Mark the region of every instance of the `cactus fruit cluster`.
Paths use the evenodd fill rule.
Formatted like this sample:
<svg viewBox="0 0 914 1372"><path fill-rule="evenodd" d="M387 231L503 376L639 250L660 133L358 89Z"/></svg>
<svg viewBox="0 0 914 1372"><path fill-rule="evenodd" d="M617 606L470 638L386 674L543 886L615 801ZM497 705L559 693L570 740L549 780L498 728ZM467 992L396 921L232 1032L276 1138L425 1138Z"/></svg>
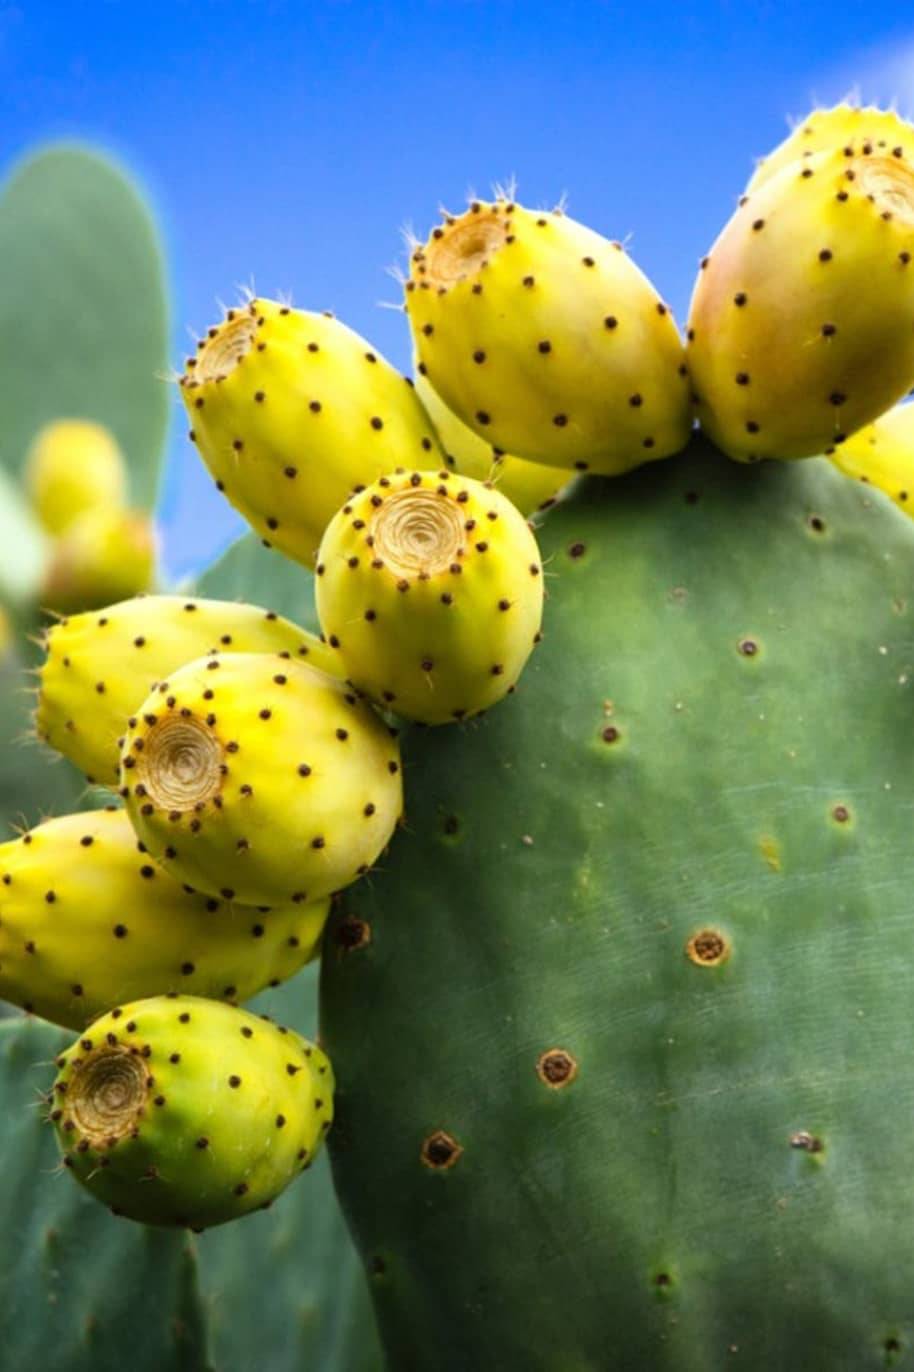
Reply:
<svg viewBox="0 0 914 1372"><path fill-rule="evenodd" d="M910 901L911 732L914 407L897 404L914 385L914 130L894 113L843 107L815 112L761 165L699 272L684 339L663 299L621 247L556 211L534 211L501 194L449 216L413 251L403 297L418 371L415 385L333 317L252 297L208 331L180 380L194 441L219 486L266 544L300 565L246 576L249 542L234 563L247 604L200 595L124 598L51 627L40 672L36 732L106 792L108 808L45 821L0 848L0 994L81 1035L62 1051L46 1097L66 1170L117 1214L152 1225L204 1230L271 1204L328 1141L337 1193L371 1287L388 1367L399 1372L722 1372L726 1368L872 1372L914 1358L914 1220L907 1107L914 1088L907 972L914 956ZM237 1004L320 957L320 1045ZM258 606L269 580L286 587L288 620ZM320 637L293 622L306 619L310 567Z"/></svg>

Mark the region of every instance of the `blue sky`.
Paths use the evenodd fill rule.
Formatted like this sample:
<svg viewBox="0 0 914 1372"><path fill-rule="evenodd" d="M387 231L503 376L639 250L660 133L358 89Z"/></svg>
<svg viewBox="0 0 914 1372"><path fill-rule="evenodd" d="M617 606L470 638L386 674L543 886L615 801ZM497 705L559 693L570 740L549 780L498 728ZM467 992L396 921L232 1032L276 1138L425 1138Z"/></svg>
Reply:
<svg viewBox="0 0 914 1372"><path fill-rule="evenodd" d="M404 319L378 304L399 298L388 268L402 258L401 229L408 224L424 237L442 201L452 208L514 174L522 203L549 204L566 194L569 213L609 236L627 240L631 253L683 319L697 262L732 209L752 165L815 100L832 101L856 86L865 100L897 101L903 113L914 109L914 16L908 4L884 3L859 23L860 5L719 3L618 5L577 0L399 0L224 0L82 0L0 1L0 161L5 166L32 143L62 136L88 138L131 165L154 200L166 240L173 290L175 363L186 350L190 329L201 333L243 282L268 295L286 291L303 308L331 309L405 369L410 358ZM167 567L176 574L208 560L242 524L216 493L185 437L186 426L176 402L162 519Z"/></svg>

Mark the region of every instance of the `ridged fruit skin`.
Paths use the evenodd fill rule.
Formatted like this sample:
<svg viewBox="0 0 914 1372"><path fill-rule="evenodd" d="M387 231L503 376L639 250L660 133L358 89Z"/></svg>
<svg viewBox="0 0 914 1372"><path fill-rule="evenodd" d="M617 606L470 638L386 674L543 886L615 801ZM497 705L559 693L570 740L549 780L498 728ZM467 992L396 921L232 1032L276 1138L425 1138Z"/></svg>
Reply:
<svg viewBox="0 0 914 1372"><path fill-rule="evenodd" d="M769 154L760 160L747 188L751 194L785 166L799 159L805 159L823 151L840 148L846 157L857 155L891 156L914 161L914 127L895 111L840 103L832 108L817 108L796 124L790 135Z"/></svg>
<svg viewBox="0 0 914 1372"><path fill-rule="evenodd" d="M463 216L448 219L412 257L405 305L422 371L450 410L485 440L514 455L558 467L613 475L681 450L693 425L682 343L671 312L621 247L559 212L534 212L502 199L490 203L475 202Z"/></svg>
<svg viewBox="0 0 914 1372"><path fill-rule="evenodd" d="M317 608L325 638L341 659L341 672L362 692L399 715L428 724L442 724L464 719L492 706L513 689L540 634L543 599L542 565L535 537L520 512L495 489L451 472L400 472L382 478L347 502L329 525L321 545L315 583Z"/></svg>
<svg viewBox="0 0 914 1372"><path fill-rule="evenodd" d="M246 1000L264 988L286 980L317 955L329 901L259 910L192 893L154 865L140 848L124 810L108 809L50 819L0 847L0 997L53 1022L76 1030L126 1000L179 991L233 1002Z"/></svg>
<svg viewBox="0 0 914 1372"><path fill-rule="evenodd" d="M869 156L846 158L841 148L789 164L741 204L713 246L695 285L689 324L688 363L698 397L697 410L703 430L733 459L749 462L763 457L804 458L830 449L895 403L914 383L914 170L901 159Z"/></svg>
<svg viewBox="0 0 914 1372"><path fill-rule="evenodd" d="M570 487L569 475L562 470L502 453L467 426L447 407L424 376L418 373L415 379L416 391L433 423L450 468L481 482L490 482L525 515L550 508Z"/></svg>
<svg viewBox="0 0 914 1372"><path fill-rule="evenodd" d="M93 421L77 419L61 419L44 426L36 436L29 450L25 475L26 485L36 512L45 530L52 535L62 534L80 515L94 510L123 511L127 501L127 473L123 456L114 437L106 427Z"/></svg>
<svg viewBox="0 0 914 1372"><path fill-rule="evenodd" d="M909 969L914 958L911 740L912 524L822 460L741 467L698 445L679 460L611 483L593 482L550 514L540 538L551 577L545 636L516 699L467 730L410 731L403 740L411 819L373 880L351 888L329 920L322 969L321 1041L339 1075L341 1130L330 1137L336 1185L370 1275L390 1367L400 1372L450 1372L623 1372L879 1372L911 1348L914 1223L910 1127L914 1066ZM714 964L715 931L731 948Z"/></svg>
<svg viewBox="0 0 914 1372"><path fill-rule="evenodd" d="M70 524L55 543L41 593L42 604L46 609L65 614L101 607L113 601L126 599L148 591L156 578L157 541L153 519L144 512L97 508L83 513Z"/></svg>
<svg viewBox="0 0 914 1372"><path fill-rule="evenodd" d="M111 787L119 785L119 748L129 717L159 682L186 662L208 654L241 652L274 652L308 662L325 671L335 671L337 657L311 633L259 606L197 597L149 595L110 605L102 610L71 617L51 627L47 634L45 659L40 670L35 726L39 737L74 763L91 781Z"/></svg>
<svg viewBox="0 0 914 1372"><path fill-rule="evenodd" d="M858 431L833 452L832 461L844 474L884 491L908 516L914 514L914 404L908 403L893 408L870 425Z"/></svg>
<svg viewBox="0 0 914 1372"><path fill-rule="evenodd" d="M209 894L252 905L303 904L337 892L368 870L388 843L403 807L397 735L348 687L328 674L272 654L236 653L193 661L170 675L139 708L127 732L121 754L122 793L138 838L173 877Z"/></svg>
<svg viewBox="0 0 914 1372"><path fill-rule="evenodd" d="M367 341L330 315L302 311L265 299L254 299L244 308L229 311L223 323L213 327L181 378L181 393L191 421L193 440L219 488L269 545L312 567L324 528L352 490L400 464L437 465L444 461L433 429L408 379L394 369Z"/></svg>
<svg viewBox="0 0 914 1372"><path fill-rule="evenodd" d="M202 998L182 996L146 998L118 1007L95 1022L58 1060L58 1073L51 1092L52 1117L66 1166L91 1193L118 1214L149 1224L205 1228L232 1220L271 1203L313 1160L333 1119L333 1073L324 1052L298 1035L254 1014ZM106 1140L118 1134L113 1147Z"/></svg>

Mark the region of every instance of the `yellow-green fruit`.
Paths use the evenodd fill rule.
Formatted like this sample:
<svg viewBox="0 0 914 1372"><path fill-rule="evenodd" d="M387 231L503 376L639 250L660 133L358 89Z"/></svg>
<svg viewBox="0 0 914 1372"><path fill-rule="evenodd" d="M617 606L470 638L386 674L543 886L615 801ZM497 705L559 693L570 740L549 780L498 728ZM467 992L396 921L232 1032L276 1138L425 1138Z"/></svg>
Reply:
<svg viewBox="0 0 914 1372"><path fill-rule="evenodd" d="M11 619L6 610L0 605L0 661L11 655L14 642L14 633Z"/></svg>
<svg viewBox="0 0 914 1372"><path fill-rule="evenodd" d="M67 619L48 630L46 659L42 666L35 722L38 736L73 762L93 782L113 787L119 785L119 744L131 715L159 681L186 662L208 654L238 652L272 652L307 661L325 671L336 670L336 655L315 636L262 607L200 598L156 595L139 597Z"/></svg>
<svg viewBox="0 0 914 1372"><path fill-rule="evenodd" d="M193 893L149 861L123 810L110 809L50 819L17 839L0 845L0 997L55 1023L78 1029L124 1000L177 991L235 1002L286 980L317 955L330 901L260 910Z"/></svg>
<svg viewBox="0 0 914 1372"><path fill-rule="evenodd" d="M795 126L790 135L768 155L760 160L747 188L749 192L755 191L786 165L798 159L806 159L820 152L839 148L845 157L860 156L893 157L914 160L914 127L892 110L855 106L843 103L828 109L817 108Z"/></svg>
<svg viewBox="0 0 914 1372"><path fill-rule="evenodd" d="M570 486L567 471L502 453L466 425L446 406L422 373L416 377L416 391L431 419L450 465L462 474L497 487L524 515L551 507Z"/></svg>
<svg viewBox="0 0 914 1372"><path fill-rule="evenodd" d="M246 307L229 311L223 323L212 328L181 378L182 396L192 423L191 435L218 486L268 544L311 567L326 524L351 492L404 461L425 466L444 461L434 431L408 379L401 375L365 340L330 315L305 312L257 298Z"/></svg>
<svg viewBox="0 0 914 1372"><path fill-rule="evenodd" d="M45 608L66 614L99 607L146 591L154 583L156 568L156 538L152 518L143 512L112 509L94 509L84 513L71 523L55 544L41 594Z"/></svg>
<svg viewBox="0 0 914 1372"><path fill-rule="evenodd" d="M681 450L693 425L682 343L670 311L621 247L556 211L536 213L500 199L491 204L476 202L459 218L449 217L413 255L405 302L421 370L447 406L485 440L514 455L558 467L614 475Z"/></svg>
<svg viewBox="0 0 914 1372"><path fill-rule="evenodd" d="M401 469L350 499L330 524L321 545L316 582L317 609L326 639L337 650L352 684L395 713L428 724L443 724L475 715L512 691L539 635L543 596L542 566L536 541L527 523L506 497L474 480L447 472L405 473Z"/></svg>
<svg viewBox="0 0 914 1372"><path fill-rule="evenodd" d="M396 738L369 706L336 678L275 654L238 653L198 660L171 674L138 709L126 736L121 756L122 793L138 836L173 876L205 892L250 904L299 904L316 900L348 885L371 866L390 839L402 809L399 747Z"/></svg>
<svg viewBox="0 0 914 1372"><path fill-rule="evenodd" d="M59 535L69 528L80 515L93 510L110 512L123 510L127 497L127 478L125 461L116 440L107 428L95 422L77 419L61 419L47 425L37 434L28 454L25 477L27 488L41 523L50 534Z"/></svg>
<svg viewBox="0 0 914 1372"><path fill-rule="evenodd" d="M914 378L914 171L904 160L872 156L846 158L839 148L787 166L743 202L717 240L698 277L691 306L689 360L702 427L722 450L741 462L768 457L798 458L822 453L883 412L907 392Z"/></svg>
<svg viewBox="0 0 914 1372"><path fill-rule="evenodd" d="M145 998L119 1006L100 1019L56 1061L59 1071L50 1093L50 1110L65 1164L80 1183L116 1214L149 1224L207 1228L269 1205L314 1159L332 1122L334 1083L331 1065L321 1050L297 1034L238 1008L191 996Z"/></svg>
<svg viewBox="0 0 914 1372"><path fill-rule="evenodd" d="M907 514L914 515L914 403L897 406L870 425L860 430L835 450L831 461L847 475L882 490Z"/></svg>

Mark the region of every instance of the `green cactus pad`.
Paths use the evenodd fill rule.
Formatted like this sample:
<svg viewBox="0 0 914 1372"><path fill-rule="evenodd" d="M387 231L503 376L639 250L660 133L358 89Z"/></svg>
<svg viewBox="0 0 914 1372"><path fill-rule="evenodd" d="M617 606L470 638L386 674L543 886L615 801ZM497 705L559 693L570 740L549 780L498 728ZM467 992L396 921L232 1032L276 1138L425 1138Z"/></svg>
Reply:
<svg viewBox="0 0 914 1372"><path fill-rule="evenodd" d="M648 1372L876 1372L914 1350L914 1189L911 1184L914 1041L908 970L914 959L914 768L913 527L885 496L846 480L824 460L739 467L698 443L682 459L586 490L550 515L541 538L551 575L544 640L512 701L469 729L411 732L404 744L411 817L382 872L347 892L325 935L321 1034L338 1076L341 1128L331 1143L336 1183L371 1278L390 1365L404 1372L435 1366L443 1372Z"/></svg>

